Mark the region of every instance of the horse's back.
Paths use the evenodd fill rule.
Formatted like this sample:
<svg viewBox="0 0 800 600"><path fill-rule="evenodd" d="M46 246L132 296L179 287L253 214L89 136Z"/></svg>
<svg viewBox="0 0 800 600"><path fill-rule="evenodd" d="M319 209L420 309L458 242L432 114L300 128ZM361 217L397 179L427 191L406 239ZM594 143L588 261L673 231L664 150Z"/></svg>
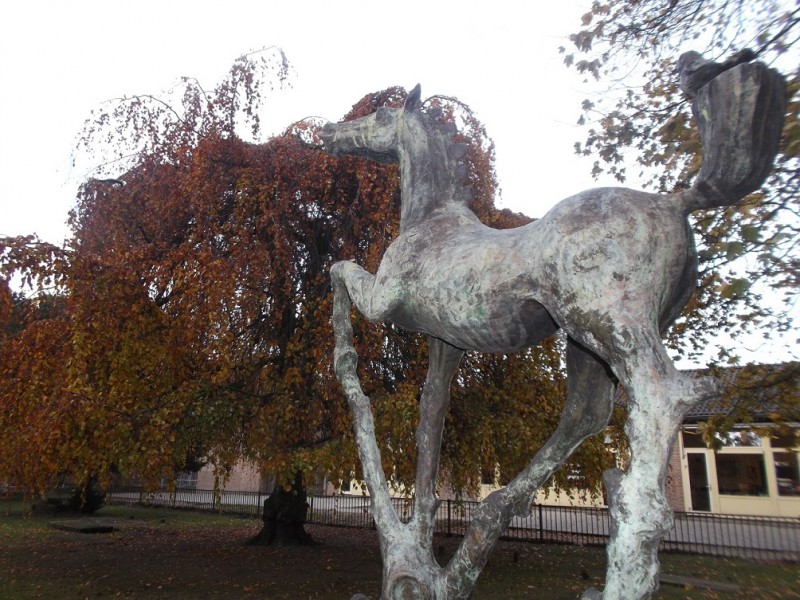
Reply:
<svg viewBox="0 0 800 600"><path fill-rule="evenodd" d="M513 351L535 342L581 314L586 318L605 319L627 311L661 313L670 298L682 297L687 270L693 267L693 246L684 216L668 197L620 188L597 188L565 199L540 219L522 227L505 230L492 229L471 218L444 213L405 232L388 248L376 277L377 291L393 309L390 320L431 334L470 350Z"/></svg>
<svg viewBox="0 0 800 600"><path fill-rule="evenodd" d="M585 313L585 319L618 319L626 315L660 319L662 315L673 310L672 304L686 301L688 289L693 282L696 259L692 234L681 206L671 195L651 194L623 188L597 188L580 193L561 202L536 223L529 250L536 261L535 271L547 281L539 299L561 324Z"/></svg>

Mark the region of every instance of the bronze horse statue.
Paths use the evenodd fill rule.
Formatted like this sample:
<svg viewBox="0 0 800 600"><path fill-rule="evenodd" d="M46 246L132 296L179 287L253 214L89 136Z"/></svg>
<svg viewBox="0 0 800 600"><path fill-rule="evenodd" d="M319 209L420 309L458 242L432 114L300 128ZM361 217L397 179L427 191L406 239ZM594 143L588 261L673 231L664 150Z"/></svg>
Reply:
<svg viewBox="0 0 800 600"><path fill-rule="evenodd" d="M733 203L762 184L772 164L780 134L785 94L781 77L759 63L742 64L724 72L698 92L694 106L715 114L699 118L706 154L712 146L722 158L705 158L701 174L692 189L667 195L616 188L595 188L564 199L537 221L512 230L495 230L481 223L468 206L469 194L464 186L463 147L425 111L417 85L401 108L385 107L354 121L326 125L319 134L324 152L362 156L381 162L399 162L401 182L400 232L385 253L374 276L353 262L337 262L331 269L334 296L335 368L354 414L356 437L380 537L384 563L383 598L467 598L494 544L515 514L527 516L536 491L585 438L602 430L610 418L617 380L629 397L627 426L632 455L625 473L614 469L605 475L614 526L604 598L648 598L657 587L658 542L673 522L663 491L667 460L683 415L693 403L721 393L715 378L692 378L676 370L660 338L679 315L696 286L697 255L687 216L695 210ZM456 554L446 566L437 565L431 550L434 519L438 503L435 492L442 432L449 399L449 384L464 351L510 353L540 342L562 328L566 333L567 397L557 431L513 481L484 500ZM402 523L392 508L375 438L369 403L358 381L349 312L352 303L371 321L388 321L430 337L429 371L420 402L420 421L417 432L418 460L413 513L409 523ZM738 138L731 143L727 131L743 127L759 132L744 149ZM749 113L729 104L762 103ZM746 101L729 91L744 88ZM723 113L725 124L714 120ZM599 597L592 589L585 597Z"/></svg>

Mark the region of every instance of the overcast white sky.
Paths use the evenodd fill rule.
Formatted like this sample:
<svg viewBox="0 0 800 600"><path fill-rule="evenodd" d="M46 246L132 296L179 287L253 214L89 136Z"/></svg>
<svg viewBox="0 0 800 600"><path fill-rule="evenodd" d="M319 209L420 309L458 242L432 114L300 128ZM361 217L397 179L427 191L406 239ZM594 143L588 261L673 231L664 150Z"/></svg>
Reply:
<svg viewBox="0 0 800 600"><path fill-rule="evenodd" d="M223 2L140 0L136 2L13 0L0 9L0 234L13 235L35 232L49 241L60 242L67 234L64 224L83 173L70 170L74 139L91 110L112 97L165 91L181 76L194 76L208 89L212 89L239 55L270 45L282 47L294 69L291 89L274 91L266 106L268 128L278 132L294 121L312 114L338 121L362 95L398 84L408 89L421 82L424 97L437 94L455 96L473 107L496 143L498 173L503 193L503 205L537 217L558 200L594 184L588 174L592 162L574 158L573 145L581 136L575 125L582 96L581 80L562 66L557 47L568 44L565 36L577 28L590 0L580 0L534 5L528 2L417 1L383 2L291 0L282 2L233 0Z"/></svg>
<svg viewBox="0 0 800 600"><path fill-rule="evenodd" d="M558 49L578 27L592 0L562 0L558 2L441 0L384 2L348 0L310 0L268 1L229 0L221 2L171 0L105 1L10 0L0 7L0 235L36 234L58 244L69 234L65 222L79 183L87 175L70 167L76 136L91 111L110 99L133 94L157 94L171 87L182 76L196 77L207 90L215 86L239 55L268 46L282 47L293 68L290 89L275 91L266 104L266 131L277 133L296 120L312 115L338 121L364 94L395 85L422 85L423 97L437 94L455 96L473 108L496 144L496 166L502 190L501 205L537 217L560 199L587 188L616 182L590 179L591 160L574 157L573 143L583 138L575 123L589 86L562 64Z"/></svg>

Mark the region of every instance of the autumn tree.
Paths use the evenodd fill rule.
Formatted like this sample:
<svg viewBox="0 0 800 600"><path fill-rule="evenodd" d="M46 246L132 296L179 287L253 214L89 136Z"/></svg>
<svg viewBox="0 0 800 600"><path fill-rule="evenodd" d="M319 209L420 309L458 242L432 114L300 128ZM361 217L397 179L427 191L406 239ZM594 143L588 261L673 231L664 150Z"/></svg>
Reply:
<svg viewBox="0 0 800 600"><path fill-rule="evenodd" d="M6 481L44 491L61 466L72 463L67 433L73 429L77 420L68 400L60 392L59 378L63 378L68 358L69 338L68 312L64 296L56 292L64 264L64 253L61 249L40 241L33 236L22 236L11 240L5 240L2 247L4 263L26 283L37 286L43 292L33 299L11 291L8 279L4 280L2 288L3 314L0 350L0 373L2 400L0 415L0 431L4 432L0 462L1 477Z"/></svg>
<svg viewBox="0 0 800 600"><path fill-rule="evenodd" d="M18 276L37 299L48 289L64 306L57 316L33 313L15 329L7 328L0 343L5 369L0 424L5 432L33 422L23 435L0 442L0 474L31 489L43 490L56 473L67 472L80 482L96 476L107 482L112 471L154 483L204 459L213 462L222 474L240 458L253 460L296 499L303 494L292 485L321 471L338 480L358 476L358 463L351 439L351 418L332 372L331 294L328 271L333 262L350 257L373 271L399 228L398 168L355 158L332 159L299 143L297 135L313 135L313 124L299 123L263 143L245 142L258 132L259 103L265 90L280 85L287 68L282 52L241 57L220 85L208 92L190 78L164 97L134 96L112 102L88 119L80 144L101 166L81 189L70 219L73 235L65 248L52 247L32 238L5 239L1 251L4 281ZM500 480L517 470L555 427L564 388L557 343L514 356L469 356L454 390L451 434L445 441L444 464L455 490L475 490L482 470L499 469ZM400 487L413 481L415 409L428 362L425 340L391 325L376 325L359 318L355 323L363 380L374 400L385 465ZM474 189L473 210L495 227L517 226L530 219L494 208L493 143L467 106L450 98L431 98L428 103L443 119L458 123L467 149L468 176ZM344 118L355 118L405 101L404 89L391 88L364 96ZM587 486L596 488L608 461L601 438L587 444L582 464ZM17 461L24 447L31 464Z"/></svg>
<svg viewBox="0 0 800 600"><path fill-rule="evenodd" d="M6 282L14 275L39 294L50 285L66 299L67 313L61 321L33 319L20 335L7 330L2 349L11 357L3 363L17 370L6 374L13 386L3 386L3 427L12 430L38 411L47 415L47 426L26 428L16 439L40 467L36 474L18 463L18 450L6 444L2 465L16 483L41 492L55 473L68 472L79 482L98 474L107 482L111 469L152 482L181 470L190 458L212 455L223 466L240 454L244 435L240 427L254 403L242 401L239 386L251 364L235 361L246 349L236 343L236 332L222 326L233 315L242 315L235 291L223 300L214 295L215 285L227 282L221 275L201 290L225 266L225 244L231 240L199 235L208 220L225 227L225 211L231 208L231 180L215 181L213 140L226 141L242 119L257 127L257 114L240 102L257 98L261 84L256 76L276 66L245 56L235 63L228 78L212 93L206 94L195 81L185 80L180 116L166 100L149 97L125 98L87 123L83 144L106 151L102 135L113 137L114 127L126 122L135 153L126 152L124 180L101 177L120 165L111 162L83 187L71 221L75 236L54 261L36 240L22 238L3 241L3 265ZM34 336L40 328L59 326L58 335ZM286 62L278 53L277 80L285 76ZM45 381L47 387L31 387L30 374ZM42 460L38 458L58 450L60 459ZM203 331L188 329L192 321L203 324ZM260 311L241 316L255 323ZM52 360L59 368L37 368ZM271 285L265 277L255 290ZM182 191L195 194L187 203ZM59 354L45 344L58 344Z"/></svg>
<svg viewBox="0 0 800 600"><path fill-rule="evenodd" d="M790 98L780 151L772 176L760 191L749 196L740 206L696 213L692 219L700 250L700 286L681 319L670 331L671 346L682 355L697 358L707 346L710 336L720 331L735 337L758 326L770 334L791 332L793 296L798 286L798 245L800 128L798 124L800 71L796 50L800 13L796 3L774 0L743 1L667 0L594 2L582 21L582 28L571 36L572 47L563 50L566 64L595 81L599 91L583 102L579 123L586 127L586 140L575 145L578 154L595 157L594 174L608 173L623 181L631 175L641 177L653 191L668 192L688 188L701 165L700 143L688 100L680 91L675 71L678 57L688 50L700 51L707 59L720 61L747 47L761 60L781 70L788 77ZM720 347L718 357L723 362L737 361L729 347Z"/></svg>

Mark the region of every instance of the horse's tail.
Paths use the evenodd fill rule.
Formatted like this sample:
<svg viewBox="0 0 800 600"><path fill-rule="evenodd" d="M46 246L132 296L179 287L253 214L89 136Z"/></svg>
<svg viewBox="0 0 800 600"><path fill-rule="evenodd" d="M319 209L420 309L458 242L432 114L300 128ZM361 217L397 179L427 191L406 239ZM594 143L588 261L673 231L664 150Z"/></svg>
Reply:
<svg viewBox="0 0 800 600"><path fill-rule="evenodd" d="M703 152L701 170L692 188L676 195L687 213L700 209L734 205L747 195L759 188L768 176L778 149L786 111L787 89L785 80L779 73L760 62L740 64L723 72L701 88L693 100L692 109L698 123Z"/></svg>

